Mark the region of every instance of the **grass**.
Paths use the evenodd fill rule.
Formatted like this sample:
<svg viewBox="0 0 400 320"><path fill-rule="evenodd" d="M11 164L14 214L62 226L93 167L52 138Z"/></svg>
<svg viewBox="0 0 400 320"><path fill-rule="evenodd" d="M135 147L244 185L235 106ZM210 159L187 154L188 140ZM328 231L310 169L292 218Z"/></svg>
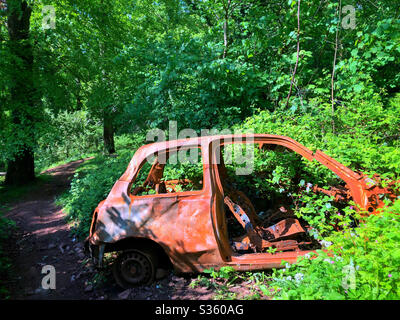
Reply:
<svg viewBox="0 0 400 320"><path fill-rule="evenodd" d="M78 156L74 156L49 164L40 166L40 165L35 168L35 172L36 174L40 174L45 171L58 166L63 165L67 163L79 160L86 158L93 157L98 155L98 153L86 153L88 154L83 154Z"/></svg>
<svg viewBox="0 0 400 320"><path fill-rule="evenodd" d="M76 169L75 174L77 174L80 176L82 176L89 172L94 172L103 164L105 160L108 156L96 154L94 158L87 160L84 162Z"/></svg>

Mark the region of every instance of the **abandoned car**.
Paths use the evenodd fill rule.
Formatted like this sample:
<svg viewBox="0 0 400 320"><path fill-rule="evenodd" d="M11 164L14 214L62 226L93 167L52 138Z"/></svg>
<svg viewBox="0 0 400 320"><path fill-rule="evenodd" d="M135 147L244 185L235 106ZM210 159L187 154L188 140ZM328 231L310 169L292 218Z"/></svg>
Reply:
<svg viewBox="0 0 400 320"><path fill-rule="evenodd" d="M343 182L342 186L327 190L313 185L313 192L321 192L339 199L350 199L370 215L383 205L380 194L391 195L390 190L381 187L372 179L360 173L355 172L320 151L313 152L291 138L266 134L210 136L153 143L143 146L137 150L124 173L114 185L107 198L100 203L94 212L89 236L86 244L97 265L101 266L105 252L121 252L114 263L114 275L118 284L125 287L150 283L161 275L166 265L172 265L175 271L182 273L200 272L207 268L219 268L223 266L231 266L237 270L258 270L279 267L282 261L295 262L298 257L318 248L318 244L309 234L309 226L294 215L288 206L282 206L272 201L263 201L245 192L235 180L235 175L246 180L246 174L234 172L226 163L228 146L241 145L252 145L257 152L279 152L290 153L310 161L315 160L334 173ZM198 158L197 162L177 161L177 157L184 158L189 153Z"/></svg>

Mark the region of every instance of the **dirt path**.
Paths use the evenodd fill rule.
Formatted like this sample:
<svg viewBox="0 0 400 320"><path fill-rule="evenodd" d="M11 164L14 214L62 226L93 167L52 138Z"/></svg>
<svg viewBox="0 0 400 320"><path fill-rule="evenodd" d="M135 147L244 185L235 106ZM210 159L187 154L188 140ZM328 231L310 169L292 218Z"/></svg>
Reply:
<svg viewBox="0 0 400 320"><path fill-rule="evenodd" d="M33 189L30 193L25 195L12 206L6 217L13 219L18 224L17 239L13 254L15 278L11 286L11 299L90 299L90 293L83 290L80 281L71 281L72 275L77 272L87 272L81 264L85 257L82 250L82 244L78 243L71 235L68 224L64 221L65 215L55 203L55 198L68 188L71 179L76 169L84 160L78 160L43 172L52 175L52 179ZM42 279L46 274L41 273L43 265L51 265L55 267L56 273L56 290L44 290L41 285Z"/></svg>

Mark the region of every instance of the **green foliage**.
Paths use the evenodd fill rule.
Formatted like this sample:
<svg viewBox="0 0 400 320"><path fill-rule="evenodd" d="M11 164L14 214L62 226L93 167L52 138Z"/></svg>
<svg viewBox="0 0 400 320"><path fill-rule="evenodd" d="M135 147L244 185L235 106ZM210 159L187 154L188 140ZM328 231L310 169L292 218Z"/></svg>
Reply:
<svg viewBox="0 0 400 320"><path fill-rule="evenodd" d="M210 275L213 279L218 279L218 278L222 279L226 279L229 283L227 284L232 283L237 279L238 279L237 271L232 267L228 266L223 266L225 267L221 267L218 271L214 270L214 268L206 269L203 272Z"/></svg>
<svg viewBox="0 0 400 320"><path fill-rule="evenodd" d="M347 207L339 210L332 197L321 194L309 193L311 194L299 194L299 203L295 203L298 207L295 213L297 217L304 219L310 226L316 229L319 235L325 236L334 230L333 225L340 227L351 224L353 220L352 219L355 215L355 211L354 207Z"/></svg>
<svg viewBox="0 0 400 320"><path fill-rule="evenodd" d="M233 160L232 164L226 163L228 174L231 180L235 181L238 188L249 189L248 193L261 198L272 200L283 195L283 193L293 192L297 189L293 187L299 183L299 173L303 171L302 168L303 163L301 157L297 154L289 152L260 151L257 147L257 145L254 145L254 164L253 173L249 175L236 176L236 170L238 166Z"/></svg>
<svg viewBox="0 0 400 320"><path fill-rule="evenodd" d="M213 297L214 300L231 300L235 299L256 300L267 298L270 294L271 290L268 285L269 276L264 272L238 272L233 267L225 266L216 270L213 268L203 270L203 273L190 283L190 287L194 288L198 286L205 287L209 289L213 289L215 293ZM237 291L233 290L234 287L242 287L242 294L240 297Z"/></svg>
<svg viewBox="0 0 400 320"><path fill-rule="evenodd" d="M361 170L368 173L376 172L386 177L394 178L400 174L400 160L399 151L400 143L398 129L398 114L400 114L400 107L398 95L384 104L376 94L372 100L359 100L355 102L350 102L337 107L338 118L335 135L332 133L330 111L330 106L313 101L307 112L288 112L284 110L277 110L273 112L263 111L247 120L240 128L244 130L252 129L256 133L264 133L284 135L294 139L313 150L318 149L322 150L330 156L354 170ZM322 176L315 164L305 161L306 166L305 170Z"/></svg>
<svg viewBox="0 0 400 320"><path fill-rule="evenodd" d="M174 153L170 154L169 158L165 166L162 180L166 181L179 179L177 180L187 179L192 181L186 185L177 185L177 191L192 191L201 190L203 187L202 181L203 179L203 162L201 154L200 149L190 149L185 155L189 159L179 159L178 153ZM195 150L195 153L189 154L194 150Z"/></svg>
<svg viewBox="0 0 400 320"><path fill-rule="evenodd" d="M49 112L47 114L48 120L44 128L40 130L40 134L38 139L36 152L40 155L36 162L36 166L39 171L56 163L61 162L66 162L86 157L101 150L102 134L101 125L99 128L99 123L90 119L88 113L84 111L79 111L71 112L63 111L56 115Z"/></svg>
<svg viewBox="0 0 400 320"><path fill-rule="evenodd" d="M301 258L294 265L288 265L283 269L275 270L272 276L273 280L270 284L275 290L273 296L277 299L332 299L336 300L349 299L393 299L398 300L400 296L399 280L400 276L400 236L399 232L400 222L400 200L397 200L392 206L386 207L377 215L370 216L356 228L346 228L340 232L336 232L327 238L332 244L327 251L317 250L317 253L311 253L306 257ZM351 281L352 273L354 274L354 287Z"/></svg>
<svg viewBox="0 0 400 320"><path fill-rule="evenodd" d="M300 56L295 86L288 108L276 110L285 105L296 54L297 7L294 1L270 2L232 0L229 9L220 2L163 0L156 3L148 0L135 1L120 0L110 3L86 1L60 1L56 4L48 1L32 4L28 41L32 47L32 64L23 64L17 50L13 52L7 28L0 28L0 86L1 162L10 160L25 148L35 149L40 168L80 149L69 144L78 145L76 132L85 132L83 148L98 149L98 130L92 130L92 126L109 123L120 133L130 133L151 127L167 128L168 120L176 120L181 128L189 127L195 130L212 127L226 128L264 110L268 110L279 117L291 112L294 119L301 117L306 125L312 117L322 123L315 127L316 134L331 139L330 129L332 120L347 130L350 136L357 135L351 123L358 120L358 111L369 112L371 117L386 111L387 101L399 91L400 48L399 43L398 2L394 0L362 4L356 8L356 29L340 29L334 90L337 105L332 116L330 104L330 80L337 27L336 2L319 2L304 0L301 4ZM67 127L75 132L71 143L58 139L53 123L55 118L70 117L57 115L59 111L68 112L72 117L74 110L84 110L88 126L82 131L74 125ZM56 28L43 30L43 5L54 5L56 12ZM390 112L384 116L392 134L398 123L397 113ZM12 94L12 90L18 84L32 90L32 95ZM366 128L358 130L380 129L383 123L382 121L365 122ZM342 149L350 149L351 139L341 136ZM370 103L368 111L353 104L352 100ZM2 10L1 20L4 27L9 12ZM48 146L57 143L54 160ZM18 10L19 0L13 0L11 8ZM398 132L385 138L398 141ZM388 165L392 160L389 154L383 161ZM375 104L381 104L384 110L374 110ZM344 0L342 6L354 4ZM224 23L228 28L225 36L223 30ZM24 96L33 97L29 102ZM386 141L376 140L378 145ZM355 152L351 156L361 157Z"/></svg>
<svg viewBox="0 0 400 320"><path fill-rule="evenodd" d="M229 290L231 285L240 280L238 272L232 267L228 266L224 266L217 270L213 268L203 270L203 274L208 274L212 279L199 275L198 278L190 283L190 287L194 288L195 287L200 286L208 288L212 288L215 292L213 299L216 300L232 300L236 298L237 294Z"/></svg>
<svg viewBox="0 0 400 320"><path fill-rule="evenodd" d="M313 150L319 149L356 171L360 171L370 174L378 173L385 178L396 180L400 174L400 142L398 134L398 115L400 111L399 96L390 99L384 104L377 95L371 101L362 100L337 107L336 112L341 116L336 125L336 134L332 133L329 106L316 103L306 111L287 112L279 109L273 112L262 111L257 115L249 118L241 125L235 128L243 130L252 130L256 133L267 133L287 136L296 140ZM290 207L296 215L304 220L317 230L319 235L328 236L332 231L334 226L341 227L347 224L354 226L354 210L337 203L330 197L321 193L316 194L310 191L311 187L315 185L327 189L344 183L336 175L320 164L303 159L294 153L280 150L280 152L262 151L255 149L254 164L254 173L249 177L233 177L237 183L247 193L266 199L290 202Z"/></svg>
<svg viewBox="0 0 400 320"><path fill-rule="evenodd" d="M11 262L7 252L6 251L6 241L10 236L15 227L15 222L11 220L4 217L2 212L4 208L0 208L0 267L0 273L2 276L2 280L6 281L11 278L10 272ZM0 281L0 298L7 299L9 291L7 285Z"/></svg>

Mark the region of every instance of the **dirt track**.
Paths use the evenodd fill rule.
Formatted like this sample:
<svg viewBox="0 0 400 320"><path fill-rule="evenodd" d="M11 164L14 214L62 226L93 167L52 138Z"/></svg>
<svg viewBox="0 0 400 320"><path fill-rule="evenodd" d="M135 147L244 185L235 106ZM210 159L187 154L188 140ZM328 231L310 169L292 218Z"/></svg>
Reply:
<svg viewBox="0 0 400 320"><path fill-rule="evenodd" d="M18 228L15 247L12 254L14 261L13 263L15 278L11 286L12 299L87 299L91 296L82 289L82 284L78 281L71 281L72 275L78 271L84 258L83 251L78 249L82 244L77 244L75 239L71 236L68 225L65 221L63 212L55 203L55 197L63 192L69 185L69 181L76 169L84 160L78 160L44 172L53 176L51 180L32 190L11 207L6 216L16 221ZM43 265L54 265L56 272L56 290L44 290L41 285L42 279L45 275L41 273Z"/></svg>

